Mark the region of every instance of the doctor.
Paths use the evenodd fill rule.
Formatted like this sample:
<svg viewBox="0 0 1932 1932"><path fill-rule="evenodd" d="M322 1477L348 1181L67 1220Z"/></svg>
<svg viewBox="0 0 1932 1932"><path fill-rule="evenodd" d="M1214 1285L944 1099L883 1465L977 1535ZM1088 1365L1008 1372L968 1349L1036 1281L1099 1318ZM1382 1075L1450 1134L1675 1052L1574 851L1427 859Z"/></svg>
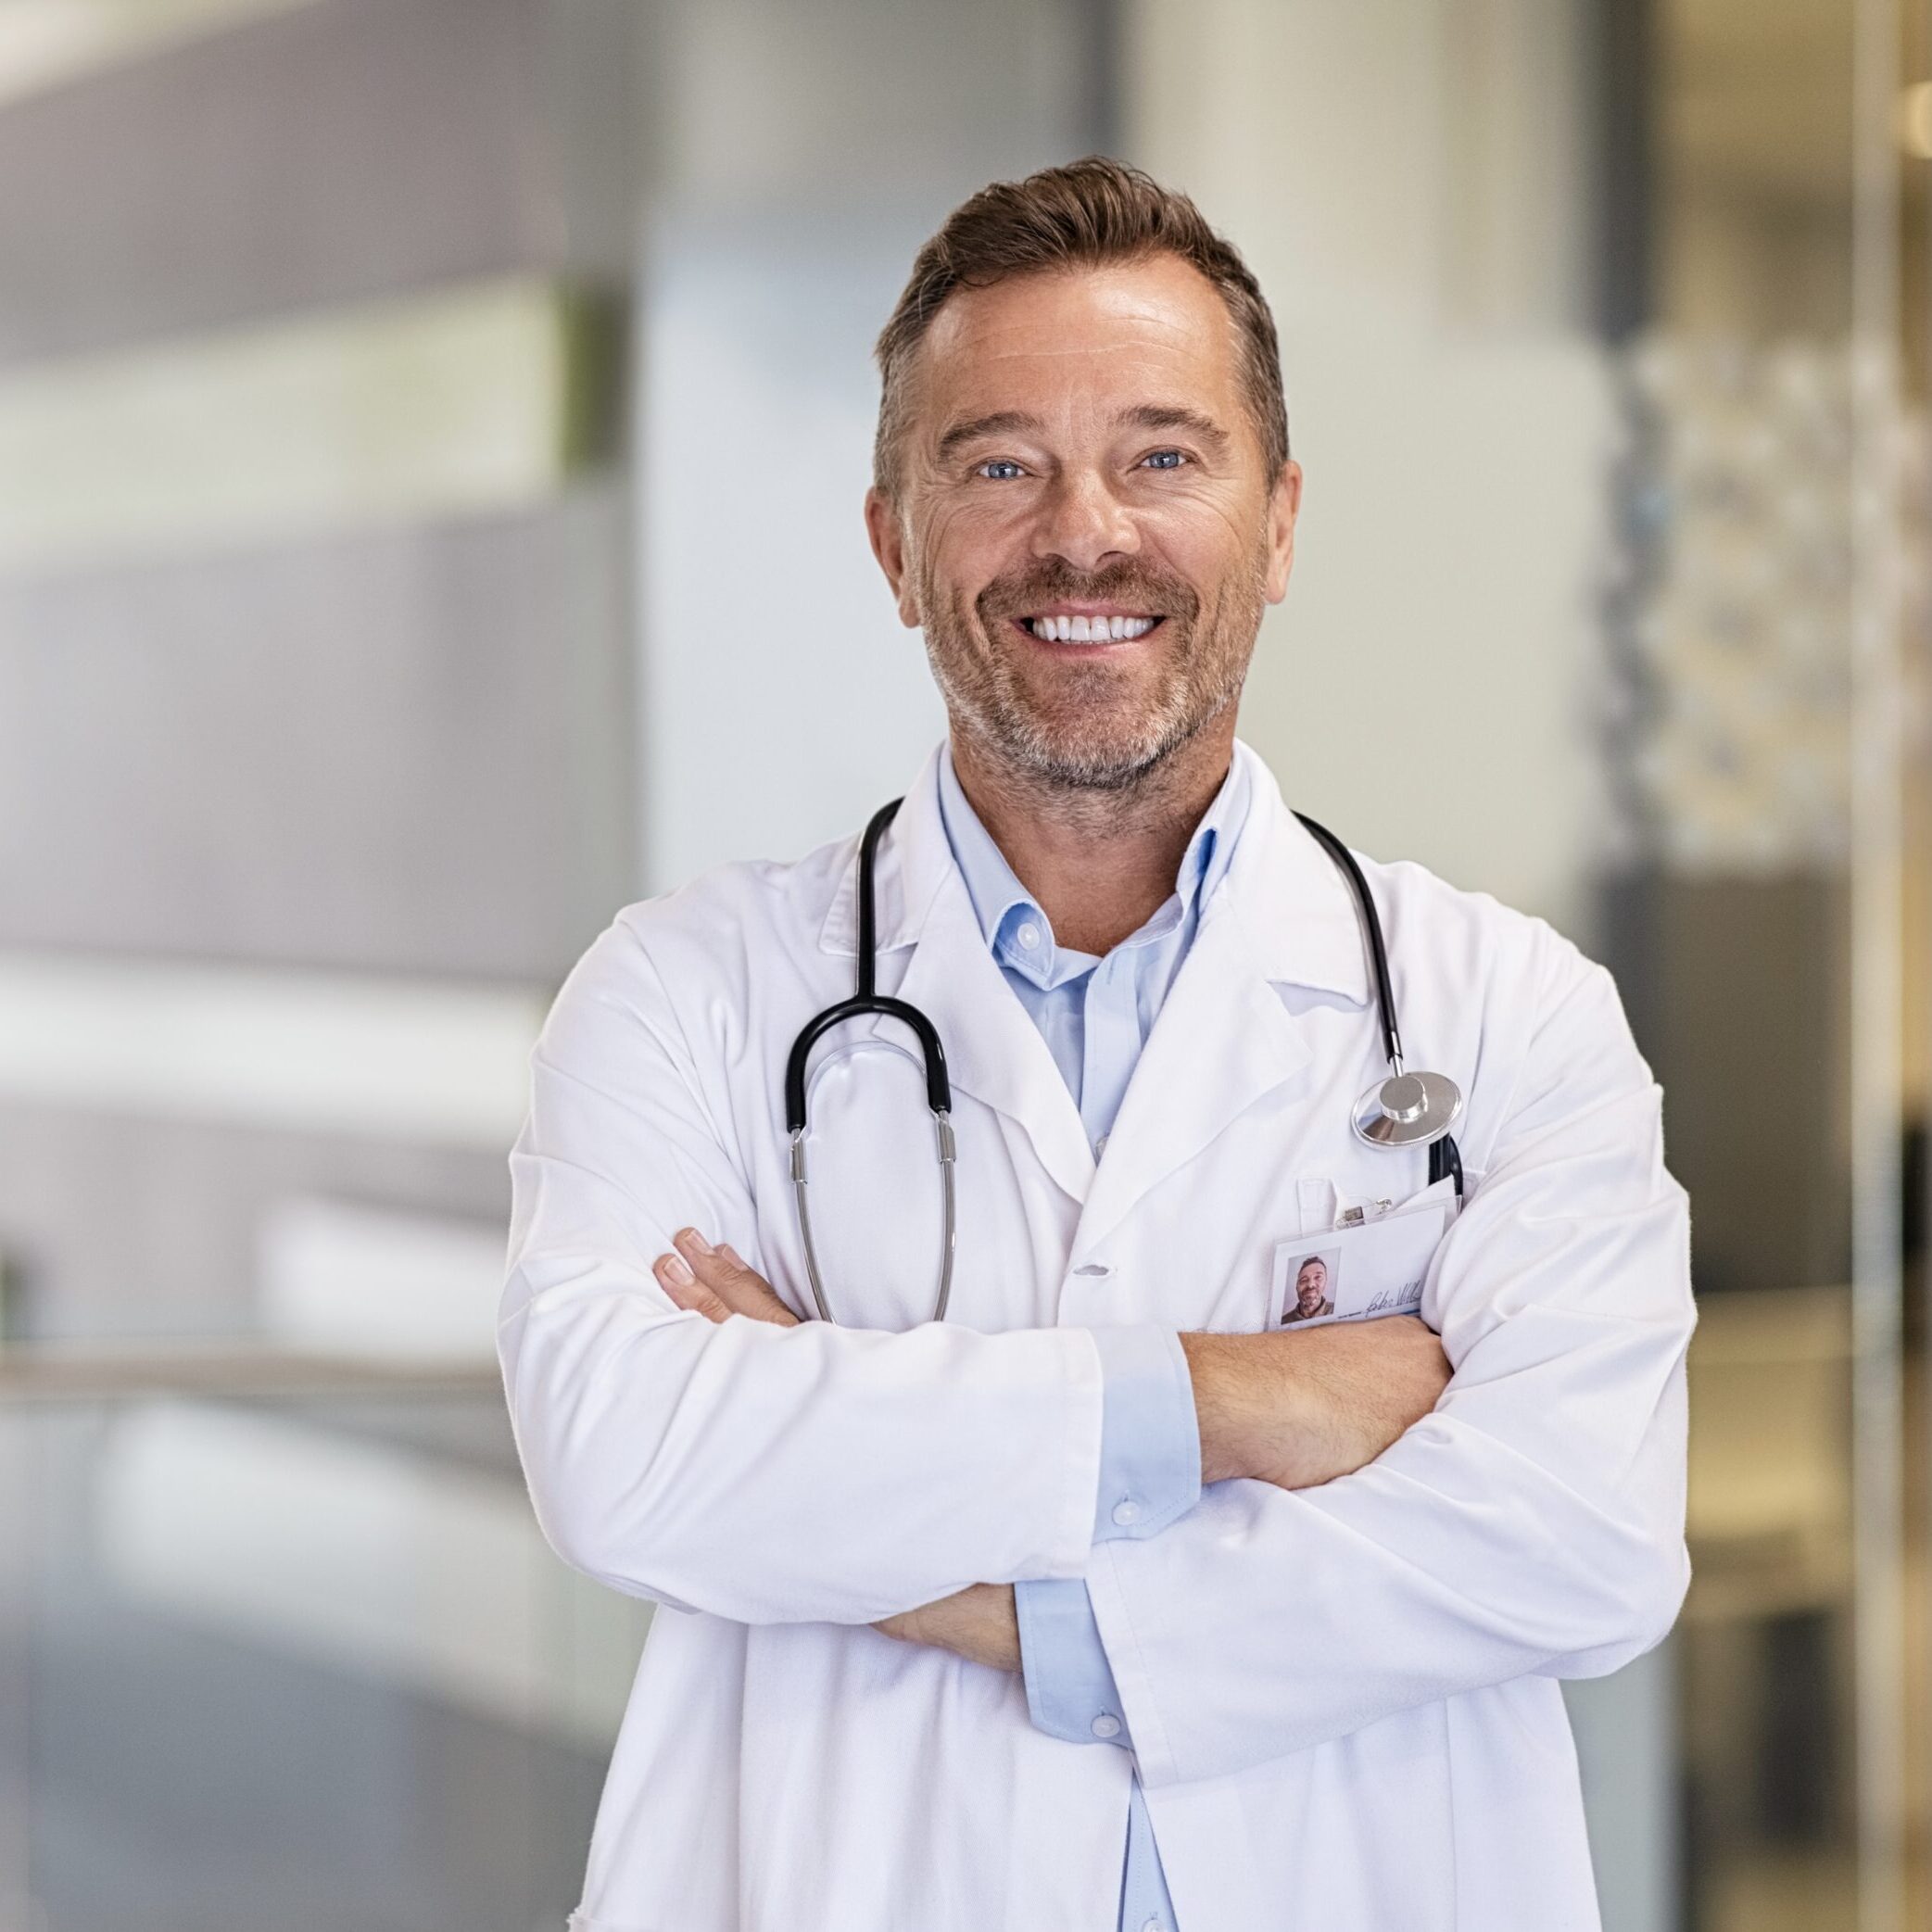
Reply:
<svg viewBox="0 0 1932 1932"><path fill-rule="evenodd" d="M1549 1932L1597 1924L1576 1770L1558 1680L1610 1672L1660 1640L1686 1590L1684 1353L1691 1326L1685 1197L1661 1166L1658 1094L1606 975L1547 928L1406 865L1368 864L1409 1048L1462 1085L1463 1206L1420 1147L1369 1147L1351 1130L1353 1102L1384 1067L1362 936L1346 882L1233 731L1263 607L1286 592L1297 507L1272 320L1252 275L1187 199L1098 159L986 189L926 244L878 347L884 385L866 527L905 625L922 629L951 735L912 781L878 858L877 982L933 1019L952 1067L959 1231L948 1320L932 1320L941 1201L916 1052L890 1018L834 1029L809 1067L813 1221L833 1320L816 1320L793 1200L782 1085L789 1047L810 1016L851 993L858 942L855 836L791 865L738 865L622 914L571 976L535 1053L532 1114L513 1155L514 1213L500 1351L516 1435L540 1522L566 1560L659 1604L596 1825L577 1932ZM1319 1244L1340 1317L1282 1328L1294 1268ZM1358 1295L1421 1279L1421 1318L1346 1319Z"/></svg>

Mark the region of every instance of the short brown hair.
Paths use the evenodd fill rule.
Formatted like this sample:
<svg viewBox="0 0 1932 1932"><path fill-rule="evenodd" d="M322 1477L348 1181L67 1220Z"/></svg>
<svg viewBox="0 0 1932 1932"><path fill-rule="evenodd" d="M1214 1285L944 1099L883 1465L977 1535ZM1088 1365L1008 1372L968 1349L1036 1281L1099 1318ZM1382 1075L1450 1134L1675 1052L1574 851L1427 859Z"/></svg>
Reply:
<svg viewBox="0 0 1932 1932"><path fill-rule="evenodd" d="M1162 187L1144 172L1111 158L1095 156L1013 181L991 183L955 208L915 257L910 278L876 346L883 385L875 443L875 483L888 497L897 493L907 372L915 353L944 303L961 287L982 288L1017 275L1118 262L1168 252L1190 263L1219 290L1238 332L1244 385L1270 482L1290 458L1289 434L1275 324L1258 284L1234 246L1213 230L1189 196Z"/></svg>

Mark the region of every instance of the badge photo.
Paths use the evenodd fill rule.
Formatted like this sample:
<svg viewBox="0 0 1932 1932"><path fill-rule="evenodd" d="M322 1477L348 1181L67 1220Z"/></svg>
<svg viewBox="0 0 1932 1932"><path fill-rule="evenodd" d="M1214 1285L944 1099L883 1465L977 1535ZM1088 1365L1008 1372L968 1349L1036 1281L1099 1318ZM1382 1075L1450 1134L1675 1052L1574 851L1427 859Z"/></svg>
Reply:
<svg viewBox="0 0 1932 1932"><path fill-rule="evenodd" d="M1277 1251L1270 1328L1276 1328L1332 1319L1339 1306L1336 1297L1341 1280L1343 1257L1340 1246L1319 1248L1288 1244Z"/></svg>

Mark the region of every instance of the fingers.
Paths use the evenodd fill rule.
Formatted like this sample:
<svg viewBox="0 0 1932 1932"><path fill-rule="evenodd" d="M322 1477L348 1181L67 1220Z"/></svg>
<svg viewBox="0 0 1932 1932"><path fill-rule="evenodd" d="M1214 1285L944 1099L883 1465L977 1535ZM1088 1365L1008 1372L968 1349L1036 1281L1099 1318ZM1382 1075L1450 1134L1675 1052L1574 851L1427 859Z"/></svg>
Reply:
<svg viewBox="0 0 1932 1932"><path fill-rule="evenodd" d="M653 1266L654 1276L669 1298L679 1307L698 1312L713 1322L722 1322L733 1312L715 1294L698 1281L688 1265L677 1254L661 1256Z"/></svg>
<svg viewBox="0 0 1932 1932"><path fill-rule="evenodd" d="M674 1237L677 1253L658 1257L653 1269L657 1281L676 1306L701 1313L708 1320L719 1323L735 1314L784 1326L795 1325L797 1319L759 1274L750 1269L728 1244L711 1245L695 1229L686 1228Z"/></svg>

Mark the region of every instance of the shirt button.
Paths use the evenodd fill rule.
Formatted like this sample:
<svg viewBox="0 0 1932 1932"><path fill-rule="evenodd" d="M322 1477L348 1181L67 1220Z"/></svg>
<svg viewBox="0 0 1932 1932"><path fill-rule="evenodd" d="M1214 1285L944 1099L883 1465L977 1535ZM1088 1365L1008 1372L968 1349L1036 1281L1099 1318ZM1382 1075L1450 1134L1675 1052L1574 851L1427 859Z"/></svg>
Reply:
<svg viewBox="0 0 1932 1932"><path fill-rule="evenodd" d="M1149 1917L1141 1927L1141 1932L1166 1932L1166 1928L1158 1918Z"/></svg>
<svg viewBox="0 0 1932 1932"><path fill-rule="evenodd" d="M1119 1720L1111 1714L1103 1713L1092 1720L1091 1728L1093 1736L1102 1740L1111 1739L1118 1736L1121 1728Z"/></svg>
<svg viewBox="0 0 1932 1932"><path fill-rule="evenodd" d="M1041 934L1038 927L1029 922L1022 924L1018 928L1017 936L1021 945L1029 950L1037 947L1040 941Z"/></svg>
<svg viewBox="0 0 1932 1932"><path fill-rule="evenodd" d="M1117 1503L1112 1512L1112 1521L1117 1526L1127 1527L1138 1521L1140 1514L1139 1505L1130 1499Z"/></svg>

